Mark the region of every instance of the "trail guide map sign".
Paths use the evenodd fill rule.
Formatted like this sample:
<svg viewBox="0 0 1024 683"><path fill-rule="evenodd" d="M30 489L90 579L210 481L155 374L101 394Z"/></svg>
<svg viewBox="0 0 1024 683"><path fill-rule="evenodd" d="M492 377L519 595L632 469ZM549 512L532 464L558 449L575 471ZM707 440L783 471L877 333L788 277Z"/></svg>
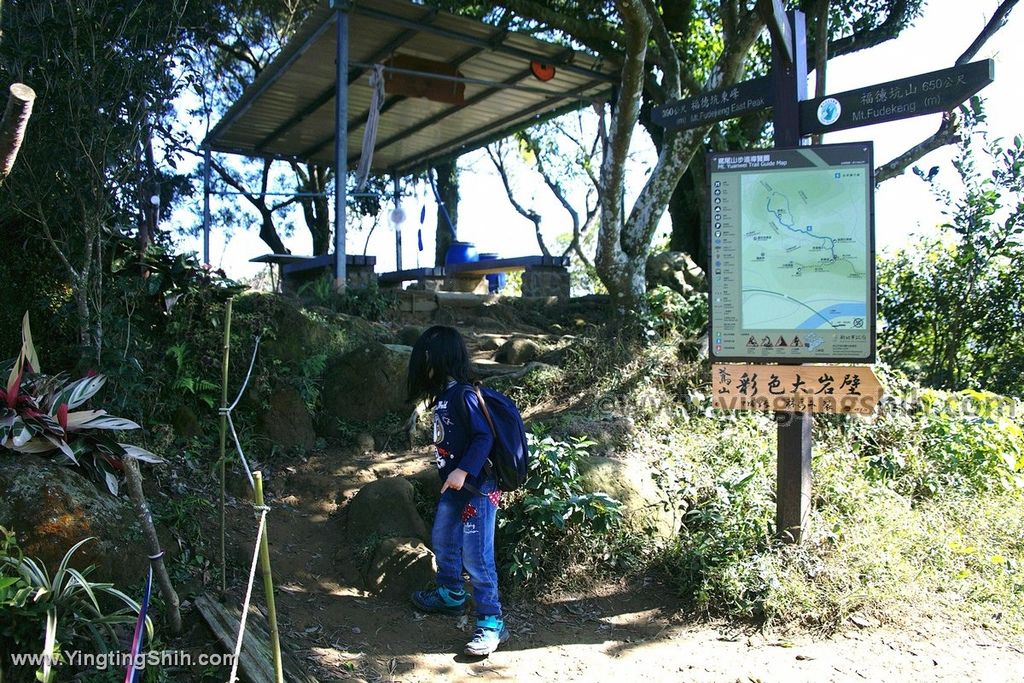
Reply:
<svg viewBox="0 0 1024 683"><path fill-rule="evenodd" d="M873 362L875 353L875 315L872 144L860 143L723 153L708 156L708 172L711 203L710 245L711 353L714 360L746 362Z"/></svg>

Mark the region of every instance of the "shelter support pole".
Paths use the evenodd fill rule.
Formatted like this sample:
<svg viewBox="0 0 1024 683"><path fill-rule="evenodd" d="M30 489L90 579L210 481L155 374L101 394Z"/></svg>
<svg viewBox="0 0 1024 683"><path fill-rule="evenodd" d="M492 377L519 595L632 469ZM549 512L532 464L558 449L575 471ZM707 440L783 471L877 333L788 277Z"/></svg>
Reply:
<svg viewBox="0 0 1024 683"><path fill-rule="evenodd" d="M210 228L211 218L210 207L211 185L211 150L207 147L204 151L204 171L203 175L204 191L203 216L203 263L208 266L210 265Z"/></svg>
<svg viewBox="0 0 1024 683"><path fill-rule="evenodd" d="M396 260L396 270L400 271L403 269L402 262L402 240L401 221L395 221ZM398 174L393 174L393 195L395 208L396 212L400 207L401 198L400 194L399 179Z"/></svg>
<svg viewBox="0 0 1024 683"><path fill-rule="evenodd" d="M338 291L344 291L346 286L346 211L347 151L348 147L347 132L348 109L347 94L348 72L348 39L349 17L344 3L337 0L331 0L337 14L336 23L335 141L334 157L335 165L335 286Z"/></svg>
<svg viewBox="0 0 1024 683"><path fill-rule="evenodd" d="M813 413L780 412L776 414L777 425L777 491L776 530L781 539L794 543L801 542L810 508L812 479L811 474L811 461ZM774 78L775 100L773 111L774 143L777 148L797 146L801 143L798 102L807 98L806 27L804 13L797 11L787 13L792 42L791 50L786 50L778 39L773 39L772 56L772 73Z"/></svg>

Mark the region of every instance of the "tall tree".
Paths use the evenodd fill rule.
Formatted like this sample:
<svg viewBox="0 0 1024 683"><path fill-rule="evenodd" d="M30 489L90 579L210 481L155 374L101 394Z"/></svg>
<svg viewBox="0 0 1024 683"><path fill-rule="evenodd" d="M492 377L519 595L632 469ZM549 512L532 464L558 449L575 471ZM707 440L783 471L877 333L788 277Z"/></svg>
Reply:
<svg viewBox="0 0 1024 683"><path fill-rule="evenodd" d="M435 185L438 194L437 223L435 235L435 266L443 266L448 248L456 237L458 225L459 175L456 160L453 159L437 165L429 172L436 177Z"/></svg>
<svg viewBox="0 0 1024 683"><path fill-rule="evenodd" d="M96 362L103 342L101 310L108 241L117 233L131 233L139 227L140 202L152 206L146 158L150 122L166 116L180 87L172 70L181 45L189 43L195 27L207 21L201 4L173 0L163 3L126 3L107 0L21 0L4 5L3 40L0 44L0 81L30 81L38 94L31 130L18 162L1 191L0 221L30 225L33 239L26 250L40 258L57 259L66 274L75 306L81 356Z"/></svg>
<svg viewBox="0 0 1024 683"><path fill-rule="evenodd" d="M705 148L712 144L752 146L765 138L767 120L765 116L684 131L664 131L651 124L651 108L668 100L693 96L766 72L769 54L762 17L750 3L737 0L505 0L496 4L515 15L512 27L558 36L621 66L621 82L613 103L601 168L601 200L597 268L604 283L623 308L644 307L645 265L658 220L667 209L673 220L673 242L699 258L703 231L699 210L702 173L698 172ZM838 56L879 44L898 35L919 12L923 0L864 0L854 3L830 3L822 10L823 0L804 0L799 7L812 16L829 15L827 55ZM658 159L633 206L624 206L624 162L638 122L644 126L658 149ZM495 12L486 13L478 4L451 1L440 3L450 9L467 8L468 13L492 19ZM688 183L678 183L690 168Z"/></svg>

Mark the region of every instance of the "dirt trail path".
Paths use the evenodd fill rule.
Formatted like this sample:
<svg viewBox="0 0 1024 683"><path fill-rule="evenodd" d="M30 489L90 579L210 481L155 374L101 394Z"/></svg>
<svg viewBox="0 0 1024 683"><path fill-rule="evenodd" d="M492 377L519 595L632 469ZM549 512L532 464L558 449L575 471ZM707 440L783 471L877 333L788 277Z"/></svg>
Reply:
<svg viewBox="0 0 1024 683"><path fill-rule="evenodd" d="M999 639L982 630L931 621L903 631L855 627L835 637L782 636L735 625L693 622L669 589L654 582L597 586L587 595L553 595L537 602L505 604L513 638L488 659L469 658L460 653L473 628L470 619L416 615L409 605L381 599L361 590L357 549L346 545L341 508L363 485L382 477L414 474L428 467L431 457L426 448L398 453L355 453L334 449L279 471L272 478L270 540L282 632L287 643L306 661L310 672L322 681L356 680L421 682L474 680L513 681L607 681L616 683L662 681L710 682L947 681L1024 682L1024 645ZM492 354L509 335L467 334L474 362L493 365Z"/></svg>
<svg viewBox="0 0 1024 683"><path fill-rule="evenodd" d="M445 617L416 615L406 604L385 601L362 591L351 548L345 548L338 503L353 496L360 486L379 477L413 473L424 466L428 454L423 450L393 455L326 452L279 474L270 537L283 634L308 662L310 671L321 681L350 680L414 682L481 679L499 681L680 681L706 682L833 681L1024 681L1024 647L994 638L987 632L938 623L927 623L911 630L857 629L825 640L804 636L786 638L729 625L692 624L668 589L655 583L601 586L588 595L558 595L538 602L509 605L507 616L513 638L489 659L481 660L458 655L472 628L471 622Z"/></svg>

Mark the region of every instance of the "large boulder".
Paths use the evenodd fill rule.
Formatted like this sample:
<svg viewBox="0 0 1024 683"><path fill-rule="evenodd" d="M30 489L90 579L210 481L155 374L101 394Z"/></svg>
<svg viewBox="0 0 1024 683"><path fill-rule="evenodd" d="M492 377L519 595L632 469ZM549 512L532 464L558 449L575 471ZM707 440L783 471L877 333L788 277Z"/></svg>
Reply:
<svg viewBox="0 0 1024 683"><path fill-rule="evenodd" d="M663 505L664 496L652 477L650 468L639 460L626 461L600 456L590 456L582 461L579 469L582 486L586 492L604 492L621 502L626 518L648 529L660 538L670 538L678 531L678 524L672 512Z"/></svg>
<svg viewBox="0 0 1024 683"><path fill-rule="evenodd" d="M532 340L518 337L509 340L500 347L495 354L494 358L496 362L513 365L523 365L537 359L541 355L543 351L540 345Z"/></svg>
<svg viewBox="0 0 1024 683"><path fill-rule="evenodd" d="M645 274L649 287L659 285L665 286L676 291L685 296L689 296L694 293L707 291L706 277L703 270L686 254L682 252L666 251L649 256L647 261Z"/></svg>
<svg viewBox="0 0 1024 683"><path fill-rule="evenodd" d="M403 326L398 333L398 341L400 344L412 347L422 334L427 328L418 326Z"/></svg>
<svg viewBox="0 0 1024 683"><path fill-rule="evenodd" d="M347 531L350 541L358 546L376 538L417 538L425 542L429 542L430 535L416 508L413 485L403 477L389 477L372 482L362 487L348 505Z"/></svg>
<svg viewBox="0 0 1024 683"><path fill-rule="evenodd" d="M570 420L560 431L567 437L585 438L595 443L588 449L591 454L606 456L618 451L630 443L635 433L635 423L633 419L627 416L617 415L610 415L600 419L593 419L579 418Z"/></svg>
<svg viewBox="0 0 1024 683"><path fill-rule="evenodd" d="M278 294L252 293L239 297L234 306L238 319L238 327L244 330L246 317L252 317L268 329L261 346L261 355L293 365L299 366L313 355L324 353L336 353L364 340L378 338L383 332L363 318L341 314L325 309L304 308L299 300Z"/></svg>
<svg viewBox="0 0 1024 683"><path fill-rule="evenodd" d="M364 423L375 422L390 413L408 412L409 408L406 404L406 383L411 347L399 345L387 345L369 341L329 361L324 377L322 401L325 418Z"/></svg>
<svg viewBox="0 0 1024 683"><path fill-rule="evenodd" d="M414 538L391 538L383 541L377 546L366 572L365 581L368 589L385 597L393 599L406 599L413 591L425 588L435 579L436 565L433 554L422 541Z"/></svg>
<svg viewBox="0 0 1024 683"><path fill-rule="evenodd" d="M22 552L28 557L38 558L45 564L51 577L66 553L77 542L90 537L95 537L75 553L71 565L80 570L95 564L96 569L90 578L97 581L108 581L123 586L142 577L146 568L148 552L130 500L111 495L74 470L46 457L21 454L0 454L0 525L15 532Z"/></svg>
<svg viewBox="0 0 1024 683"><path fill-rule="evenodd" d="M260 420L261 431L274 444L286 449L299 449L307 451L313 448L316 438L312 417L299 391L293 386L284 384L276 386L270 395L268 408Z"/></svg>

